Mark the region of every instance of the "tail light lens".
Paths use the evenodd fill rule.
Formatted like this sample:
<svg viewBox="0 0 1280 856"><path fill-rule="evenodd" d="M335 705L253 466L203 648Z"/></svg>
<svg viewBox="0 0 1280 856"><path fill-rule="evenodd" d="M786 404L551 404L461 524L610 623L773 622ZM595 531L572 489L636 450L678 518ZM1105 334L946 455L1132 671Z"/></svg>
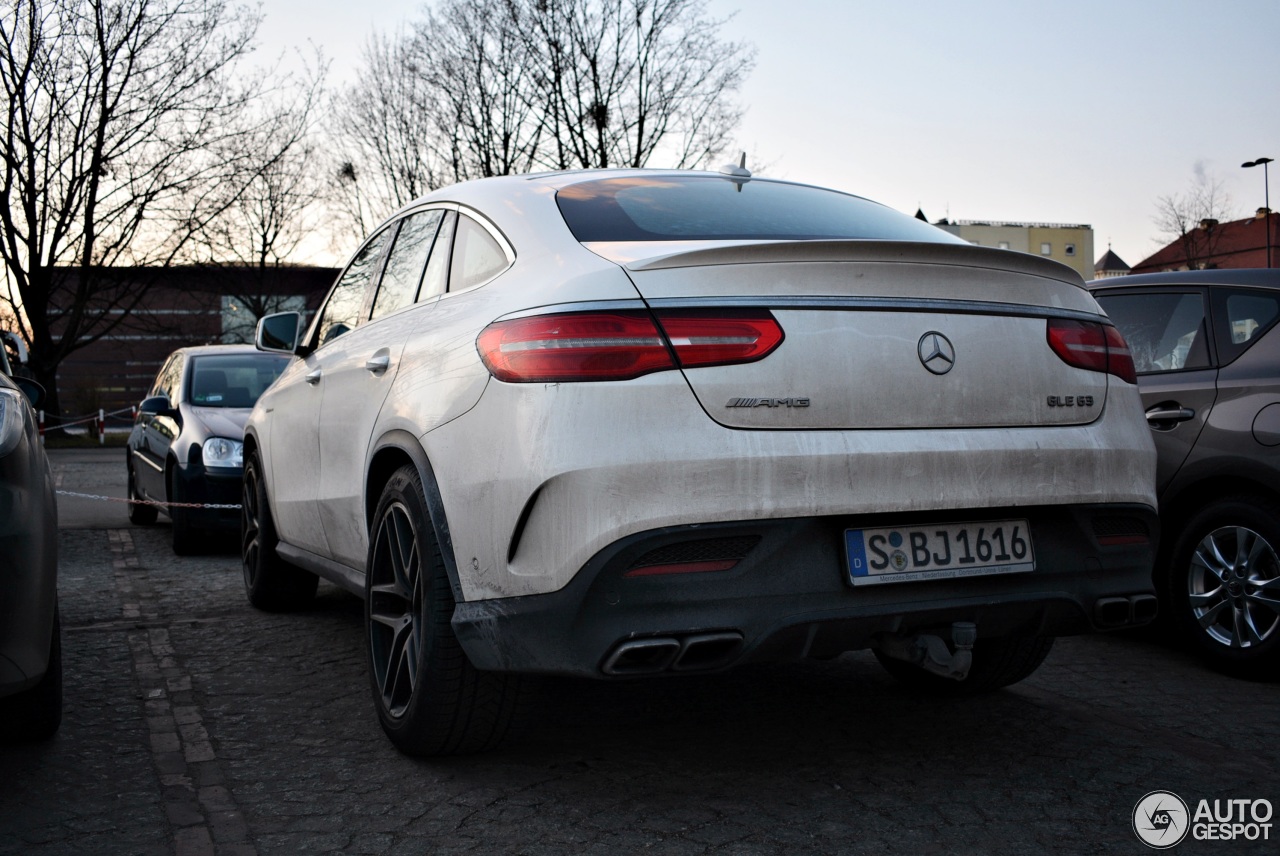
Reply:
<svg viewBox="0 0 1280 856"><path fill-rule="evenodd" d="M1108 372L1129 383L1133 384L1137 383L1136 369L1130 349L1119 330L1113 326L1104 326L1108 349Z"/></svg>
<svg viewBox="0 0 1280 856"><path fill-rule="evenodd" d="M657 317L673 348L681 367L686 368L749 362L762 359L774 350L783 340L783 330L768 311L745 311L734 314L658 311Z"/></svg>
<svg viewBox="0 0 1280 856"><path fill-rule="evenodd" d="M495 378L508 382L536 382L626 380L650 373L682 367L706 366L755 361L768 355L783 339L782 329L768 312L659 312L656 317L642 310L605 313L553 314L495 322L484 329L476 342L482 360Z"/></svg>
<svg viewBox="0 0 1280 856"><path fill-rule="evenodd" d="M494 378L510 382L546 382L580 380L623 380L675 367L674 360L662 335L647 312L632 313L593 313L535 316L490 324L479 336L477 344L482 359Z"/></svg>
<svg viewBox="0 0 1280 856"><path fill-rule="evenodd" d="M1098 323L1064 319L1049 319L1047 326L1047 340L1053 351L1067 364L1088 370L1109 373L1129 383L1136 383L1136 373L1130 350L1119 331L1115 327Z"/></svg>

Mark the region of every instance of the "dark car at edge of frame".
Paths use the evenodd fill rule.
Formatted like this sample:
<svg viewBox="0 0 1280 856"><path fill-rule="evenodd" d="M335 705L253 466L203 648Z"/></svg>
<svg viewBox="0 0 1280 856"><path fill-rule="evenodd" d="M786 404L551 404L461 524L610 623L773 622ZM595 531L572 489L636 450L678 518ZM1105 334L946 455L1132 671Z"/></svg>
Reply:
<svg viewBox="0 0 1280 856"><path fill-rule="evenodd" d="M0 347L0 553L5 559L0 565L0 741L45 739L57 732L62 718L62 656L57 594L57 511L53 475L38 432L34 409L44 397L44 389L31 379L15 377L4 349Z"/></svg>

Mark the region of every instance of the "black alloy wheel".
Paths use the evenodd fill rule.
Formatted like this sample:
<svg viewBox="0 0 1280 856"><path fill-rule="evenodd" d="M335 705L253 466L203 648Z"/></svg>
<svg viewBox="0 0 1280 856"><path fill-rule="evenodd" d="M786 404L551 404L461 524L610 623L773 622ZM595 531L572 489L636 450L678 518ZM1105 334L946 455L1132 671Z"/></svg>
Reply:
<svg viewBox="0 0 1280 856"><path fill-rule="evenodd" d="M366 603L367 647L373 697L384 732L401 751L414 755L454 755L486 750L501 742L515 716L524 690L521 676L475 670L450 627L455 603L438 540L427 513L421 479L415 467L407 464L395 473L384 488L374 517L367 564Z"/></svg>
<svg viewBox="0 0 1280 856"><path fill-rule="evenodd" d="M242 566L247 598L254 607L267 611L290 611L304 608L313 600L319 581L315 575L287 563L276 552L278 540L267 497L261 462L255 453L246 461L242 484L241 521L241 544Z"/></svg>

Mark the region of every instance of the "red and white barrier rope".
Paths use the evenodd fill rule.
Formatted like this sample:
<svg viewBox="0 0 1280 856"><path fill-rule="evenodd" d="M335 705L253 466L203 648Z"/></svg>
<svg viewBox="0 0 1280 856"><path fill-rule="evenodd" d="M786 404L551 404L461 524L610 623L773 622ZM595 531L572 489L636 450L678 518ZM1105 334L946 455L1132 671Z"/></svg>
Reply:
<svg viewBox="0 0 1280 856"><path fill-rule="evenodd" d="M135 406L110 412L100 409L97 414L66 420L60 420L56 428L64 428L84 424L93 424L96 428L100 445L105 445L106 425L106 419L122 416L128 414L131 421L136 418L137 411ZM46 414L44 410L40 410L38 414L39 434L43 444L46 431Z"/></svg>
<svg viewBox="0 0 1280 856"><path fill-rule="evenodd" d="M239 504L186 503L182 502L167 502L111 497L64 490L55 491L59 495L94 500L129 504L154 506L162 508L192 508L238 510L243 507Z"/></svg>

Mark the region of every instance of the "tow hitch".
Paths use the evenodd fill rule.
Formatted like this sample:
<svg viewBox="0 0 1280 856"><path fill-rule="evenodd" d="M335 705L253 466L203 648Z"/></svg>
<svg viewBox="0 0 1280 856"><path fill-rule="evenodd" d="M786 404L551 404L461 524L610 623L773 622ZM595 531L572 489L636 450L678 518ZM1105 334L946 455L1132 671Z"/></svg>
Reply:
<svg viewBox="0 0 1280 856"><path fill-rule="evenodd" d="M885 656L911 663L933 674L958 681L966 679L972 664L972 650L976 637L976 624L969 622L954 622L950 628L951 646L940 636L930 634L904 635L884 635L879 638L878 648Z"/></svg>

